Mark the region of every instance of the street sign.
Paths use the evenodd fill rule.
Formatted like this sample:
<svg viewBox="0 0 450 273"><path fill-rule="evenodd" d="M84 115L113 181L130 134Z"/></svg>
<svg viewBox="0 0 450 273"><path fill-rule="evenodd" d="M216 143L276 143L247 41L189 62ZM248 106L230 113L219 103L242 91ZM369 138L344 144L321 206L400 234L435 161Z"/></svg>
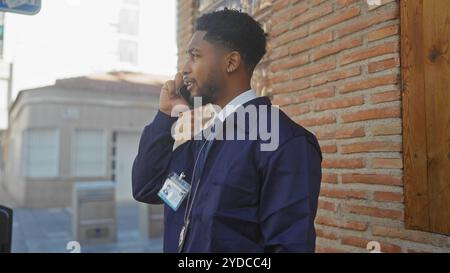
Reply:
<svg viewBox="0 0 450 273"><path fill-rule="evenodd" d="M37 14L40 11L41 7L41 0L0 0L0 11L7 12L17 13L31 15Z"/></svg>

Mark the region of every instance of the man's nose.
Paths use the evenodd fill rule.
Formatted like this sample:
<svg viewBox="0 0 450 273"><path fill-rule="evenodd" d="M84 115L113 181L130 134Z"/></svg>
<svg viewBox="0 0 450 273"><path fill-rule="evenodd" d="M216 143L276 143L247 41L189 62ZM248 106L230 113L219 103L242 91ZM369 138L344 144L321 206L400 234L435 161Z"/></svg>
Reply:
<svg viewBox="0 0 450 273"><path fill-rule="evenodd" d="M189 65L189 61L186 61L183 67L182 71L181 71L183 76L188 75L190 72L191 74L191 69Z"/></svg>

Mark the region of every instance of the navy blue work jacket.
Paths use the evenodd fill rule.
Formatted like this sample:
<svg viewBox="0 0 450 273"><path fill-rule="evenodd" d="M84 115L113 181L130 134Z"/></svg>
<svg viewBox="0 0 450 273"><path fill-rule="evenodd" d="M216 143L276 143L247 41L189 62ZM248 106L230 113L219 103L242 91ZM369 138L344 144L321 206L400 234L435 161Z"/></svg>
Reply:
<svg viewBox="0 0 450 273"><path fill-rule="evenodd" d="M182 252L251 252L255 253L268 252L314 252L316 236L314 225L320 188L322 154L316 137L304 128L293 121L279 109L279 145L274 151L261 151L261 144L269 141L260 139L232 140L214 140L209 151L205 164L200 172L200 183L192 208L190 225ZM190 140L172 150L174 140L171 134L171 128L177 119L159 111L152 122L144 128L139 145L138 153L133 164L132 177L133 196L138 201L151 204L160 204L164 202L157 195L169 173L186 173L185 181L192 184L192 171L198 151L198 140ZM186 198L176 212L166 205L164 211L164 252L177 252L179 236L186 208ZM259 97L244 104L274 109L267 97ZM236 112L227 117L222 126L236 126L248 133L247 127L239 125ZM266 117L268 128L273 128L270 117ZM236 121L229 125L228 120Z"/></svg>

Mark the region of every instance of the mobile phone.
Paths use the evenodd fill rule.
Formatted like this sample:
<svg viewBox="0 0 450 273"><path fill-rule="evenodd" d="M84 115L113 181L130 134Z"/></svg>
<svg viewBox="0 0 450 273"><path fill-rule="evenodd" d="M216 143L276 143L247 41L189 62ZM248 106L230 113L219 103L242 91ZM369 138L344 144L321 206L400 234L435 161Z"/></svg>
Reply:
<svg viewBox="0 0 450 273"><path fill-rule="evenodd" d="M191 97L190 93L187 89L187 86L183 84L183 86L179 89L179 93L184 99L188 104L190 108L193 108L194 104L193 98Z"/></svg>

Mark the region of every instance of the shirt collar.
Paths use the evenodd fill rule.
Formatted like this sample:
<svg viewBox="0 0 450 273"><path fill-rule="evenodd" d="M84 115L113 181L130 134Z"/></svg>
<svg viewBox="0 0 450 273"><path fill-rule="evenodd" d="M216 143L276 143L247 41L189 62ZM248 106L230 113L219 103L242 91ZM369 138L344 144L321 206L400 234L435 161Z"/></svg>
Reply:
<svg viewBox="0 0 450 273"><path fill-rule="evenodd" d="M237 96L226 105L215 117L219 118L223 123L227 117L231 114L240 106L256 98L257 98L256 92L251 89L244 92Z"/></svg>

